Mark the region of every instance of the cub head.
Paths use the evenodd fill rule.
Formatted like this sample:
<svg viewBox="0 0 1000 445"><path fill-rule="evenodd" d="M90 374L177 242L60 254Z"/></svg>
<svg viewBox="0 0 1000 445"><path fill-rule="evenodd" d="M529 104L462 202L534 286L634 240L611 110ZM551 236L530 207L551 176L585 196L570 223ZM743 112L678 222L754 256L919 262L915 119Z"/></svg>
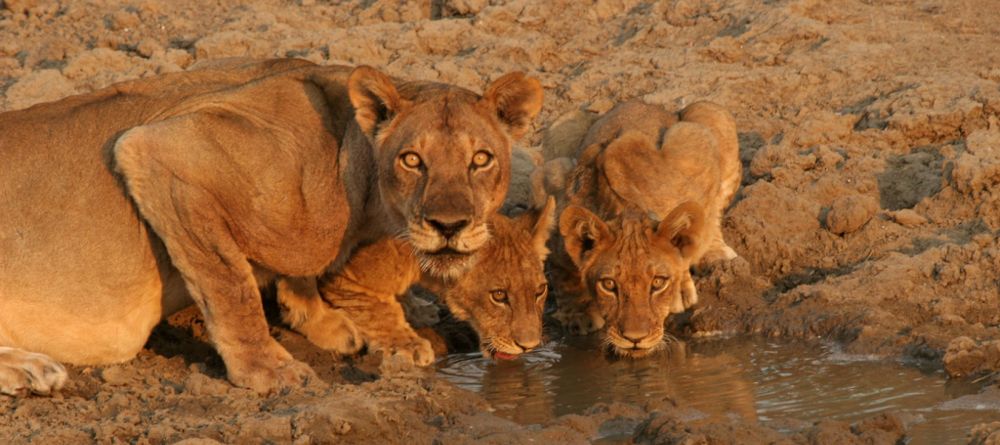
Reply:
<svg viewBox="0 0 1000 445"><path fill-rule="evenodd" d="M579 270L585 290L590 294L604 320L604 342L617 355L629 357L642 357L663 345L664 323L667 317L681 300L681 289L688 277L691 261L698 248L704 226L703 210L696 203L686 202L675 209L661 222L648 216L631 213L606 223L588 210L579 206L569 206L561 213L559 227L564 240L565 249Z"/></svg>
<svg viewBox="0 0 1000 445"><path fill-rule="evenodd" d="M348 94L355 111L355 120L373 147L378 179L377 185L384 207L395 226L404 228L402 232L414 248L424 272L443 278L456 277L471 264L471 254L482 247L491 236L486 220L501 207L509 186L511 166L511 142L525 133L542 106L542 90L539 81L516 72L505 75L488 85L481 96L461 88L433 83L397 83L385 75L369 67L361 66L352 71L348 81Z"/></svg>
<svg viewBox="0 0 1000 445"><path fill-rule="evenodd" d="M444 300L453 314L458 318L469 321L479 336L481 350L485 356L503 359L511 359L538 346L542 340L542 316L548 289L543 267L548 251L546 246L555 218L555 201L550 196L543 209L529 211L513 219L498 215L490 219L490 228L493 233L491 240L476 254L477 259L469 271L449 284L444 292Z"/></svg>

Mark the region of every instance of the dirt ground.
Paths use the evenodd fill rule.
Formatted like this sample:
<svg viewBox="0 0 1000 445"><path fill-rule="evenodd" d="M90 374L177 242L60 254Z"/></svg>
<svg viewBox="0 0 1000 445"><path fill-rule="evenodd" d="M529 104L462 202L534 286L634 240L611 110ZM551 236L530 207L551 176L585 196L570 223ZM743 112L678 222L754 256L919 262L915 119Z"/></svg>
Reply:
<svg viewBox="0 0 1000 445"><path fill-rule="evenodd" d="M234 56L303 58L322 64L370 64L402 78L440 80L479 90L491 79L514 69L538 76L546 90L544 110L527 145L555 157L542 143L548 127L586 123L619 101L637 97L675 109L700 98L719 102L736 115L745 173L743 185L724 219L725 236L741 258L698 276L700 306L670 322L675 334L693 336L726 333L837 339L850 351L930 362L958 378L994 379L1000 367L1000 45L1000 10L993 0L673 0L519 1L479 0L253 1L68 1L0 0L0 111L15 110L126 80L182 70L198 60ZM639 443L895 443L904 433L898 418L882 415L852 426L821 420L805 429L784 433L739 421L691 421L668 403L648 406L598 405L585 414L564 416L540 427L524 427L493 415L484 401L423 371L406 370L367 355L338 362L280 326L273 332L297 357L311 363L326 383L269 397L259 397L225 383L220 359L205 342L197 311L185 311L160 326L141 356L123 366L73 369L69 388L52 398L0 399L0 436L14 442L57 443L115 442L170 443L195 437L234 443L399 443L581 443L597 438L609 424L635 422ZM978 425L968 436L969 443L1000 443L1000 423Z"/></svg>

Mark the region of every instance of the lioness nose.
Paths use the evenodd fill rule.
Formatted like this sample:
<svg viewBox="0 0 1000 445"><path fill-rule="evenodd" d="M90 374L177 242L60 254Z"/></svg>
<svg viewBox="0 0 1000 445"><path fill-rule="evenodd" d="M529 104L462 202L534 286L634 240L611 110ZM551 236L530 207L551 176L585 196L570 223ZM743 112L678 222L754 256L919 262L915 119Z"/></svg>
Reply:
<svg viewBox="0 0 1000 445"><path fill-rule="evenodd" d="M526 339L519 339L514 342L526 352L531 350L535 348L540 344L540 340L538 339L524 340Z"/></svg>
<svg viewBox="0 0 1000 445"><path fill-rule="evenodd" d="M459 232L469 224L469 220L465 219L461 219L453 221L449 221L438 219L425 219L426 222L443 236L447 238L450 238Z"/></svg>

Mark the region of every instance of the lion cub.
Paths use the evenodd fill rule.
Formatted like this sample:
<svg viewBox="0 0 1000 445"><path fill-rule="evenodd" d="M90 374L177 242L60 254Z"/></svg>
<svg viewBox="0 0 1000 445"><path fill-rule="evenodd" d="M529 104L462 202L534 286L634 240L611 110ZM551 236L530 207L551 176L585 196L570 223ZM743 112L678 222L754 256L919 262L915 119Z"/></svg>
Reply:
<svg viewBox="0 0 1000 445"><path fill-rule="evenodd" d="M619 355L633 357L643 356L662 345L664 320L671 313L680 313L697 302L697 293L689 271L691 265L735 258L737 254L724 242L720 226L722 214L740 184L741 173L735 124L730 114L714 103L700 102L688 106L677 115L657 106L634 101L617 106L592 125L577 152L579 160L571 172L565 194L567 205L558 219L565 252L553 261L554 273L565 281L568 289L576 288L580 294L558 300L560 307L556 317L584 332L604 328L605 342Z"/></svg>
<svg viewBox="0 0 1000 445"><path fill-rule="evenodd" d="M340 338L330 338L321 316L328 305L344 311L358 328L370 349L390 355L401 355L420 367L433 363L434 355L430 342L417 334L407 322L398 297L405 294L410 285L420 283L439 291L439 296L457 318L468 321L479 335L481 352L488 357L511 359L538 346L542 337L542 315L548 287L544 272L544 262L548 253L546 244L555 221L555 200L550 197L543 208L511 218L496 213L489 220L490 238L486 245L471 258L471 264L464 274L446 281L437 281L421 271L428 265L420 264L406 239L386 238L357 250L339 273L321 280L317 287L316 282L285 280L278 284L278 298L284 321L319 347L339 344Z"/></svg>

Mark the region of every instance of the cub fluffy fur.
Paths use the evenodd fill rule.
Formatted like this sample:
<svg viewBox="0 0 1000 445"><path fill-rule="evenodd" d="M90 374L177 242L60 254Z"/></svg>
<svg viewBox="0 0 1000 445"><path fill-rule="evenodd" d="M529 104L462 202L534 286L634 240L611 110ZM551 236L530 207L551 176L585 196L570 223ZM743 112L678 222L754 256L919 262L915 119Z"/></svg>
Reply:
<svg viewBox="0 0 1000 445"><path fill-rule="evenodd" d="M697 302L697 293L688 269L693 265L734 258L737 254L724 242L720 227L722 214L740 184L741 168L738 157L738 143L733 117L721 107L708 102L696 102L675 115L658 106L633 101L618 105L592 125L577 152L578 160L569 177L559 222L563 250L553 263L558 288L566 288L557 317L580 331L604 329L606 342L618 355L643 356L662 344L664 319L671 313L681 312Z"/></svg>
<svg viewBox="0 0 1000 445"><path fill-rule="evenodd" d="M420 262L407 242L398 238L387 238L358 249L341 271L320 281L319 285L306 283L302 286L278 285L278 297L284 320L320 347L332 341L323 327L324 321L314 315L329 307L345 311L361 332L370 349L388 354L400 354L419 366L429 365L435 357L430 343L416 334L406 320L398 299L413 284L420 283L435 290L456 317L470 322L480 340L480 348L485 356L510 358L532 350L542 342L542 316L548 288L544 271L544 262L548 253L546 243L555 221L555 201L550 197L542 209L532 210L512 219L497 213L488 220L490 240L474 255L468 270L460 276L440 279L421 272Z"/></svg>

